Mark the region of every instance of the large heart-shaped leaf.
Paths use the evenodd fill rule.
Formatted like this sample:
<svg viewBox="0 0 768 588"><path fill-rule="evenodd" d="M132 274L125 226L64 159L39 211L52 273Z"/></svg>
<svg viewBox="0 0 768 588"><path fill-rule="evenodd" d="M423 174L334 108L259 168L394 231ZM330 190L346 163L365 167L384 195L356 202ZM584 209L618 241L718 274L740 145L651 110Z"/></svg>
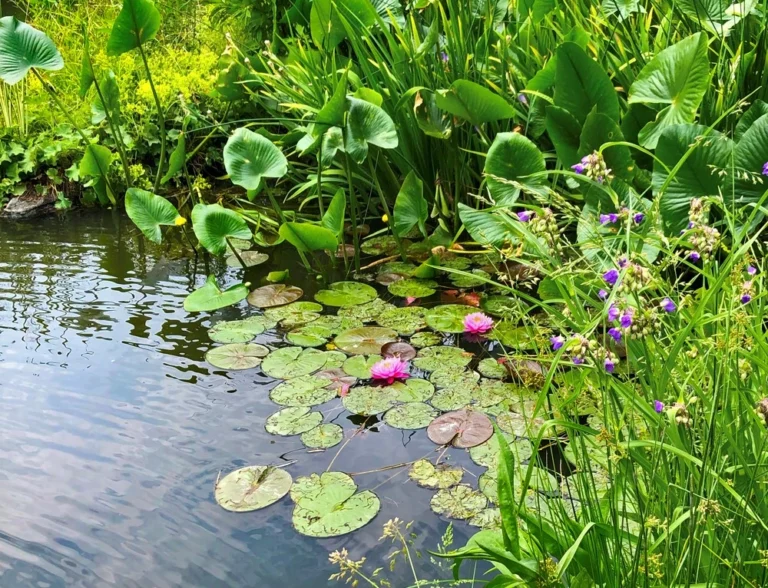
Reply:
<svg viewBox="0 0 768 588"><path fill-rule="evenodd" d="M707 56L707 37L702 33L696 33L658 53L642 70L631 86L628 98L628 104L639 103L669 105L660 112L655 121L647 124L640 133L639 138L642 145L648 148L655 148L663 130L670 125L692 122L709 84L709 62Z"/></svg>
<svg viewBox="0 0 768 588"><path fill-rule="evenodd" d="M321 220L322 225L333 233L339 241L343 233L346 214L346 197L343 189L339 188L333 198Z"/></svg>
<svg viewBox="0 0 768 588"><path fill-rule="evenodd" d="M438 90L435 94L436 105L441 109L453 115L469 121L475 125L512 118L517 114L515 108L502 97L487 88L469 80L455 80L448 89Z"/></svg>
<svg viewBox="0 0 768 588"><path fill-rule="evenodd" d="M576 118L580 124L584 124L587 115L594 109L599 112L618 122L619 118L619 108L617 94L608 76L600 65L589 57L581 47L574 43L567 42L559 46L557 50L557 66L554 102L556 106L563 108Z"/></svg>
<svg viewBox="0 0 768 588"><path fill-rule="evenodd" d="M160 27L161 18L159 12L151 0L123 0L123 6L114 23L107 44L107 56L117 56L132 50L154 38Z"/></svg>
<svg viewBox="0 0 768 588"><path fill-rule="evenodd" d="M406 177L396 198L393 214L394 231L399 237L403 237L411 231L417 225L425 238L427 235L425 223L429 213L427 200L423 197L423 183L412 169Z"/></svg>
<svg viewBox="0 0 768 588"><path fill-rule="evenodd" d="M734 202L738 207L758 202L768 187L763 181L764 177L761 173L764 165L768 160L768 114L760 117L748 128L736 145L734 152L735 169L735 185L732 189L727 181L723 190L724 200L729 207Z"/></svg>
<svg viewBox="0 0 768 588"><path fill-rule="evenodd" d="M147 238L159 244L162 240L161 226L174 226L183 225L185 221L179 214L175 206L165 198L137 188L132 188L127 191L125 198L126 213Z"/></svg>
<svg viewBox="0 0 768 588"><path fill-rule="evenodd" d="M384 149L395 149L398 145L398 137L394 123L388 114L381 108L369 102L355 98L348 97L349 102L347 119L345 129L345 150L357 163L361 163L366 159L369 145L374 145Z"/></svg>
<svg viewBox="0 0 768 588"><path fill-rule="evenodd" d="M622 131L616 121L605 115L597 112L592 112L587 117L580 136L579 155L584 156L598 150L606 143L623 141ZM615 176L630 181L634 174L634 163L629 147L622 145L607 147L602 152L605 162Z"/></svg>
<svg viewBox="0 0 768 588"><path fill-rule="evenodd" d="M466 229L474 240L483 245L501 246L516 239L510 228L511 221L504 220L507 218L502 211L479 211L460 202L458 206L459 212L459 216Z"/></svg>
<svg viewBox="0 0 768 588"><path fill-rule="evenodd" d="M120 110L120 93L115 74L110 70L106 75L99 85L100 96L97 92L91 106L92 115L91 119L93 124L97 124L105 120L109 116L112 121L119 124ZM101 98L103 95L104 101Z"/></svg>
<svg viewBox="0 0 768 588"><path fill-rule="evenodd" d="M739 141L744 134L759 118L768 113L768 103L759 99L754 101L746 112L741 117L735 128L733 138L735 141Z"/></svg>
<svg viewBox="0 0 768 588"><path fill-rule="evenodd" d="M561 163L564 167L569 168L580 160L579 154L581 127L578 120L569 112L563 108L555 106L546 106L546 128Z"/></svg>
<svg viewBox="0 0 768 588"><path fill-rule="evenodd" d="M287 173L287 160L279 148L272 143L269 139L246 128L238 128L228 140L224 148L223 154L225 167L233 183L249 190L257 190L260 186L262 178L280 178Z"/></svg>
<svg viewBox="0 0 768 588"><path fill-rule="evenodd" d="M338 241L334 232L327 228L305 222L286 222L279 228L279 235L299 250L303 252L325 250L335 251L338 246Z"/></svg>
<svg viewBox="0 0 768 588"><path fill-rule="evenodd" d="M14 16L0 17L0 78L6 83L12 85L24 79L31 68L50 70L61 70L64 66L64 62L62 57L52 40L42 32L25 23L18 21Z"/></svg>
<svg viewBox="0 0 768 588"><path fill-rule="evenodd" d="M201 245L215 256L227 252L227 239L240 239L251 240L252 234L245 222L239 214L218 204L207 205L199 202L193 209L192 214L193 229Z"/></svg>
<svg viewBox="0 0 768 588"><path fill-rule="evenodd" d="M542 154L533 142L519 133L498 133L488 152L484 169L490 191L497 204L507 206L516 201L522 188L532 191L539 191L545 180L544 175L534 175L545 171L544 159Z"/></svg>
<svg viewBox="0 0 768 588"><path fill-rule="evenodd" d="M184 301L184 309L188 312L194 312L213 311L234 304L246 298L248 294L248 287L244 284L238 284L223 291L220 289L214 275L209 275L204 285L187 296Z"/></svg>

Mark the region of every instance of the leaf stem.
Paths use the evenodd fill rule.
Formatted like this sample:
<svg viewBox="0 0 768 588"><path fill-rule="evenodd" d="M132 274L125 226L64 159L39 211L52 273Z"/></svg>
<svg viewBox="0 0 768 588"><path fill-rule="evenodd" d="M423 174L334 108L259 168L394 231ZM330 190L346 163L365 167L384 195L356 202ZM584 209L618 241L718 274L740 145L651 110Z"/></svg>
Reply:
<svg viewBox="0 0 768 588"><path fill-rule="evenodd" d="M165 116L158 96L156 90L146 56L141 41L137 39L137 47L145 69L152 93L157 111L160 134L161 147L157 171L153 190L155 194L159 191L164 164L166 147Z"/></svg>

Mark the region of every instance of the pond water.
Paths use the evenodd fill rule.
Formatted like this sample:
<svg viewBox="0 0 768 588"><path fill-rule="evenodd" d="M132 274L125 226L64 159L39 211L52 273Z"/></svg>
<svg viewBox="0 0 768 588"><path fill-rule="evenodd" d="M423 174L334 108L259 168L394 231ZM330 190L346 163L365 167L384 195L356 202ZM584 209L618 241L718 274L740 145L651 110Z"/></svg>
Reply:
<svg viewBox="0 0 768 588"><path fill-rule="evenodd" d="M418 567L435 577L450 578L450 569L433 567L425 550L435 549L448 523L430 512L431 491L415 487L404 468L355 477L360 488L376 489L383 507L371 524L347 536L320 540L301 536L291 526L292 503L288 497L265 509L240 515L217 506L212 493L218 475L248 464L278 464L297 459L287 470L295 477L324 471L338 450L308 454L297 437L275 437L265 431L264 422L277 408L267 397L275 383L255 370L229 372L206 365L203 354L213 346L206 331L217 320L241 318L255 312L245 302L217 313L190 315L181 308L185 295L203 283L208 269L224 284L238 281L242 274L218 261L209 268L177 240L155 246L142 239L126 217L112 212L74 212L64 217L0 225L0 585L6 588L20 586L221 587L326 586L333 569L327 560L328 552L345 547L356 560L365 554L371 569L385 563L392 546L378 543L383 523L391 518L415 521L416 547L425 553ZM356 436L340 455L333 470L362 472L435 454L424 431L402 431L383 426ZM291 266L292 282L305 288L307 300L320 285L295 263L290 251L277 251L269 263L248 270L247 279L257 285L269 271ZM325 421L342 425L348 438L360 423L336 405L325 411ZM391 577L395 586L407 586L410 574L402 564ZM258 344L285 345L274 331L257 337ZM456 523L456 546L477 529ZM458 453L454 460L472 470L471 461Z"/></svg>

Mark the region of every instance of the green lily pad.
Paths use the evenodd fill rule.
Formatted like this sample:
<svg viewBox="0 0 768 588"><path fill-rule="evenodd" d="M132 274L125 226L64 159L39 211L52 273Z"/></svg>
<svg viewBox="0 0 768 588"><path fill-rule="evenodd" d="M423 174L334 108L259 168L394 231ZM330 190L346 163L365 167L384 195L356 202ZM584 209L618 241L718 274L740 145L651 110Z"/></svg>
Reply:
<svg viewBox="0 0 768 588"><path fill-rule="evenodd" d="M467 315L477 311L477 309L470 306L453 304L438 306L430 310L426 316L426 322L428 326L436 331L452 333L460 333L464 332L464 319Z"/></svg>
<svg viewBox="0 0 768 588"><path fill-rule="evenodd" d="M325 351L324 353L327 359L325 364L324 369L328 369L341 368L347 359L347 355L342 352L333 350L331 351Z"/></svg>
<svg viewBox="0 0 768 588"><path fill-rule="evenodd" d="M518 384L504 382L497 380L483 379L473 397L474 403L483 408L487 408L497 404L504 403L508 406L513 403L517 402L525 396L524 390Z"/></svg>
<svg viewBox="0 0 768 588"><path fill-rule="evenodd" d="M323 326L314 324L318 321L313 322L293 330L286 334L286 340L293 345L304 347L318 347L327 343L333 335L333 330Z"/></svg>
<svg viewBox="0 0 768 588"><path fill-rule="evenodd" d="M408 278L391 283L388 287L388 290L392 295L404 298L421 298L433 295L436 291L437 283L432 280L421 280L414 278Z"/></svg>
<svg viewBox="0 0 768 588"><path fill-rule="evenodd" d="M341 426L331 423L326 423L318 426L306 432L301 435L301 441L306 447L314 449L326 449L332 447L340 443L343 438L343 430Z"/></svg>
<svg viewBox="0 0 768 588"><path fill-rule="evenodd" d="M303 294L303 290L300 288L283 284L271 284L252 291L247 298L247 302L253 306L261 308L267 308L286 305L299 299Z"/></svg>
<svg viewBox="0 0 768 588"><path fill-rule="evenodd" d="M283 469L267 466L246 466L230 473L216 482L214 495L217 502L224 509L235 512L247 512L261 509L275 503L288 493L293 482L291 475Z"/></svg>
<svg viewBox="0 0 768 588"><path fill-rule="evenodd" d="M438 388L474 388L480 378L479 374L473 370L447 368L434 371L430 376L430 382Z"/></svg>
<svg viewBox="0 0 768 588"><path fill-rule="evenodd" d="M217 368L233 370L241 370L253 368L261 364L263 359L269 354L269 349L263 345L251 343L234 343L220 346L212 349L206 353L206 361Z"/></svg>
<svg viewBox="0 0 768 588"><path fill-rule="evenodd" d="M379 256L384 255L389 255L392 253L397 251L398 247L397 242L393 236L389 235L367 238L361 245L362 252L369 255L375 255Z"/></svg>
<svg viewBox="0 0 768 588"><path fill-rule="evenodd" d="M393 357L397 357L404 361L409 361L416 357L417 353L416 349L408 343L398 341L383 345L381 351L381 355L386 358Z"/></svg>
<svg viewBox="0 0 768 588"><path fill-rule="evenodd" d="M315 300L320 303L330 306L339 307L354 306L367 303L373 300L377 297L377 292L372 286L358 282L348 281L342 281L330 285L329 289L325 290L320 290L315 296Z"/></svg>
<svg viewBox="0 0 768 588"><path fill-rule="evenodd" d="M294 302L278 308L268 308L264 313L265 317L278 323L284 328L294 328L318 320L321 316L322 306L313 302L305 302Z"/></svg>
<svg viewBox="0 0 768 588"><path fill-rule="evenodd" d="M401 274L393 273L378 273L375 279L377 283L383 286L387 287L393 283L403 280L406 277Z"/></svg>
<svg viewBox="0 0 768 588"><path fill-rule="evenodd" d="M416 357L413 361L414 366L425 371L436 371L442 369L461 369L470 363L474 355L458 347L442 346L434 346L421 349Z"/></svg>
<svg viewBox="0 0 768 588"><path fill-rule="evenodd" d="M500 363L494 358L485 358L479 362L477 369L483 377L491 379L504 379L509 375L507 370L504 365Z"/></svg>
<svg viewBox="0 0 768 588"><path fill-rule="evenodd" d="M244 263L246 267L253 267L265 263L269 258L268 254L256 251L238 251L240 259L234 254L229 255L226 259L227 266L237 268L241 268L242 266L240 260Z"/></svg>
<svg viewBox="0 0 768 588"><path fill-rule="evenodd" d="M458 256L452 259L446 259L442 260L441 265L444 269L445 268L460 270L466 270L470 268L472 264L471 260L466 257L458 257Z"/></svg>
<svg viewBox="0 0 768 588"><path fill-rule="evenodd" d="M339 536L360 529L374 518L380 509L380 501L374 493L368 490L357 493L357 486L350 476L340 472L327 472L320 475L316 474L298 478L291 489L291 497L296 505L292 518L293 525L299 533L312 537L322 538Z"/></svg>
<svg viewBox="0 0 768 588"><path fill-rule="evenodd" d="M487 335L489 339L498 341L505 347L509 349L526 350L534 349L536 347L535 332L532 328L526 327L520 327L509 321L501 321L496 324L491 332Z"/></svg>
<svg viewBox="0 0 768 588"><path fill-rule="evenodd" d="M496 421L499 428L503 431L523 437L534 437L538 435L545 421L541 418L532 418L508 411L501 414L496 417Z"/></svg>
<svg viewBox="0 0 768 588"><path fill-rule="evenodd" d="M467 274L451 273L450 279L453 285L458 288L474 288L486 285L491 276L486 272L480 269L474 269Z"/></svg>
<svg viewBox="0 0 768 588"><path fill-rule="evenodd" d="M337 397L337 391L328 387L328 380L311 375L306 375L289 379L275 387L270 393L270 399L277 404L285 406L307 406L311 407L323 404Z"/></svg>
<svg viewBox="0 0 768 588"><path fill-rule="evenodd" d="M363 416L372 416L385 412L397 404L398 391L391 387L358 386L351 389L347 395L342 400L343 405L349 412Z"/></svg>
<svg viewBox="0 0 768 588"><path fill-rule="evenodd" d="M528 483L527 492L530 493L537 490L549 492L558 490L557 481L555 477L544 469L533 466L531 469L531 476ZM493 503L498 503L498 469L489 469L480 476L478 480L478 487L483 494ZM528 466L519 467L516 463L514 479L514 488L515 498L519 500L520 494L520 490L527 475Z"/></svg>
<svg viewBox="0 0 768 588"><path fill-rule="evenodd" d="M289 436L301 434L314 428L320 424L323 419L323 415L319 412L310 411L310 408L305 406L298 406L284 408L268 417L265 424L265 428L270 434L284 436Z"/></svg>
<svg viewBox="0 0 768 588"><path fill-rule="evenodd" d="M520 315L521 311L520 304L510 297L498 295L486 298L481 301L481 307L486 313L503 318L512 318Z"/></svg>
<svg viewBox="0 0 768 588"><path fill-rule="evenodd" d="M498 461L500 452L497 438L494 434L489 440L482 444L469 449L469 454L472 461L478 465L494 469L498 468ZM513 455L516 465L526 461L532 457L533 451L531 444L528 440L524 439L516 440L516 436L508 433L502 432L502 434L509 444L509 448Z"/></svg>
<svg viewBox="0 0 768 588"><path fill-rule="evenodd" d="M501 529L502 522L500 509L490 507L484 509L467 521L468 524L472 526L479 527L485 530L497 530Z"/></svg>
<svg viewBox="0 0 768 588"><path fill-rule="evenodd" d="M209 338L215 342L220 343L246 343L252 340L267 329L274 327L276 323L262 316L254 316L246 319L230 321L224 321L216 323L213 327L208 330Z"/></svg>
<svg viewBox="0 0 768 588"><path fill-rule="evenodd" d="M439 413L430 405L420 402L411 402L402 404L396 406L385 413L383 419L387 424L395 428L402 429L419 429L426 428L430 423Z"/></svg>
<svg viewBox="0 0 768 588"><path fill-rule="evenodd" d="M378 274L398 274L404 276L411 276L416 269L415 265L409 262L393 261L380 266Z"/></svg>
<svg viewBox="0 0 768 588"><path fill-rule="evenodd" d="M350 354L361 355L371 355L380 354L382 346L386 344L397 340L397 332L391 329L380 327L359 327L361 328L350 329L341 333L335 338L334 343L336 347Z"/></svg>
<svg viewBox="0 0 768 588"><path fill-rule="evenodd" d="M378 316L383 312L390 309L395 308L395 306L380 299L376 298L370 302L358 306L344 307L340 308L337 316L358 320L364 323L375 321Z"/></svg>
<svg viewBox="0 0 768 588"><path fill-rule="evenodd" d="M430 402L434 407L444 412L458 410L466 407L472 403L472 388L458 388L446 388L436 391L430 400Z"/></svg>
<svg viewBox="0 0 768 588"><path fill-rule="evenodd" d="M416 482L419 486L432 489L444 489L452 487L460 483L464 473L464 469L457 467L450 467L445 465L435 466L428 460L422 459L415 462L411 467L409 471L409 477Z"/></svg>
<svg viewBox="0 0 768 588"><path fill-rule="evenodd" d="M417 348L421 348L435 346L439 345L442 341L442 336L429 331L415 333L409 340L410 344Z"/></svg>
<svg viewBox="0 0 768 588"><path fill-rule="evenodd" d="M458 485L451 488L439 490L432 498L430 502L431 508L436 514L462 520L470 519L480 513L487 505L487 498L480 492L473 490L469 485Z"/></svg>
<svg viewBox="0 0 768 588"><path fill-rule="evenodd" d="M395 382L390 387L398 391L397 401L406 403L421 402L426 402L431 398L434 392L434 386L429 382L425 380L416 378L410 378L403 382Z"/></svg>
<svg viewBox="0 0 768 588"><path fill-rule="evenodd" d="M240 251L244 251L249 249L253 245L253 241L233 237L228 239L228 245Z"/></svg>
<svg viewBox="0 0 768 588"><path fill-rule="evenodd" d="M184 309L188 312L196 312L213 311L239 302L246 298L248 294L248 284L238 284L230 287L225 290L221 290L214 276L209 275L204 285L189 294L185 299L183 305Z"/></svg>
<svg viewBox="0 0 768 588"><path fill-rule="evenodd" d="M310 374L325 367L329 357L327 353L314 349L304 349L300 347L286 347L272 351L263 361L261 367L265 374L273 378L285 380Z"/></svg>
<svg viewBox="0 0 768 588"><path fill-rule="evenodd" d="M493 435L493 426L489 418L483 413L465 409L444 414L436 418L428 427L428 438L438 445L446 445L450 444L458 448L470 448L485 442Z"/></svg>
<svg viewBox="0 0 768 588"><path fill-rule="evenodd" d="M342 367L345 373L360 379L371 379L371 369L375 363L381 360L381 356L361 356L359 355L347 358Z"/></svg>
<svg viewBox="0 0 768 588"><path fill-rule="evenodd" d="M376 320L377 324L383 327L394 329L399 335L410 335L426 327L425 317L426 311L422 308L415 305L410 307L396 307L380 314Z"/></svg>
<svg viewBox="0 0 768 588"><path fill-rule="evenodd" d="M335 315L324 315L315 321L313 321L313 325L322 326L331 330L334 335L346 330L363 326L363 322L359 320L352 318Z"/></svg>
<svg viewBox="0 0 768 588"><path fill-rule="evenodd" d="M495 266L501 264L501 257L499 253L494 251L478 254L471 257L471 261L473 265L486 266L486 265Z"/></svg>

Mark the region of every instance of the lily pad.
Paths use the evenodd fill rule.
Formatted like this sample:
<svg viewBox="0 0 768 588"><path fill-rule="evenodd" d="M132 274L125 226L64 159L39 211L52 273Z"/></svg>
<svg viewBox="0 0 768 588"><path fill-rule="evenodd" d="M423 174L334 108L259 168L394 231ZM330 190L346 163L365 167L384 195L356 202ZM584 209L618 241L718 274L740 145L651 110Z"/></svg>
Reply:
<svg viewBox="0 0 768 588"><path fill-rule="evenodd" d="M436 331L452 333L460 333L464 332L464 319L467 315L477 311L477 309L471 306L451 304L438 306L430 310L426 316L426 322L428 326Z"/></svg>
<svg viewBox="0 0 768 588"><path fill-rule="evenodd" d="M484 379L480 383L479 387L476 391L473 399L476 404L484 408L487 408L500 403L506 403L506 405L520 401L525 395L523 390L517 384L504 382L497 380Z"/></svg>
<svg viewBox="0 0 768 588"><path fill-rule="evenodd" d="M414 278L408 278L391 283L388 287L388 290L392 295L405 298L421 298L433 295L436 291L437 283L432 280L421 280Z"/></svg>
<svg viewBox="0 0 768 588"><path fill-rule="evenodd" d="M383 312L390 309L395 308L395 306L380 299L376 298L370 302L361 305L348 307L343 307L339 309L338 316L358 320L365 323L375 321L378 316Z"/></svg>
<svg viewBox="0 0 768 588"><path fill-rule="evenodd" d="M459 270L466 270L470 268L472 264L471 260L466 257L458 257L458 256L451 259L443 259L441 262L441 267Z"/></svg>
<svg viewBox="0 0 768 588"><path fill-rule="evenodd" d="M328 387L328 380L311 375L306 375L289 379L275 387L270 393L270 399L277 404L285 406L315 406L323 404L337 397L337 390Z"/></svg>
<svg viewBox="0 0 768 588"><path fill-rule="evenodd" d="M340 536L356 530L364 526L374 518L380 509L380 501L374 493L368 490L357 493L357 486L351 477L341 472L326 472L321 475L315 474L297 479L291 490L291 497L296 504L292 518L293 525L300 534L320 538Z"/></svg>
<svg viewBox="0 0 768 588"><path fill-rule="evenodd" d="M363 253L370 255L388 255L398 250L397 242L393 236L387 235L370 238L364 241L360 247Z"/></svg>
<svg viewBox="0 0 768 588"><path fill-rule="evenodd" d="M446 445L450 444L458 448L470 448L485 442L493 435L493 426L489 418L484 413L463 409L442 415L434 420L428 428L428 438L438 445Z"/></svg>
<svg viewBox="0 0 768 588"><path fill-rule="evenodd" d="M390 328L395 330L401 335L410 335L426 327L425 317L426 311L422 307L414 306L409 307L396 307L379 315L376 321L380 326Z"/></svg>
<svg viewBox="0 0 768 588"><path fill-rule="evenodd" d="M288 379L310 374L324 368L329 358L328 353L313 349L304 349L300 347L286 347L272 351L264 360L261 367L263 372L270 377L278 379Z"/></svg>
<svg viewBox="0 0 768 588"><path fill-rule="evenodd" d="M434 346L421 349L416 357L413 361L414 366L425 371L436 371L442 369L461 369L467 365L472 361L473 354L469 353L458 347L442 346Z"/></svg>
<svg viewBox="0 0 768 588"><path fill-rule="evenodd" d="M320 290L315 296L315 300L320 303L330 306L339 307L354 306L367 303L373 300L377 297L377 292L372 286L358 282L350 281L342 281L330 285L329 289L325 290Z"/></svg>
<svg viewBox="0 0 768 588"><path fill-rule="evenodd" d="M428 331L415 333L410 339L410 344L417 348L421 348L435 346L439 345L442 341L442 337L438 334Z"/></svg>
<svg viewBox="0 0 768 588"><path fill-rule="evenodd" d="M472 403L472 388L451 388L439 389L432 397L430 403L436 408L444 412L458 410L466 407Z"/></svg>
<svg viewBox="0 0 768 588"><path fill-rule="evenodd" d="M254 316L243 320L225 321L216 323L208 332L209 338L215 342L220 343L246 343L252 340L267 329L274 327L276 323L262 316Z"/></svg>
<svg viewBox="0 0 768 588"><path fill-rule="evenodd" d="M490 507L484 509L467 521L468 524L472 526L479 527L485 530L497 530L501 528L502 521L501 516L501 511L497 508Z"/></svg>
<svg viewBox="0 0 768 588"><path fill-rule="evenodd" d="M381 351L381 355L385 357L397 357L405 361L409 361L416 357L417 353L414 347L407 343L403 342L394 342L383 345Z"/></svg>
<svg viewBox="0 0 768 588"><path fill-rule="evenodd" d="M292 328L303 325L317 320L321 317L322 305L312 302L303 302L294 302L278 308L270 308L265 311L264 316L278 323L284 328Z"/></svg>
<svg viewBox="0 0 768 588"><path fill-rule="evenodd" d="M474 288L486 285L491 277L488 273L480 269L473 269L468 274L451 273L450 279L453 285L458 288Z"/></svg>
<svg viewBox="0 0 768 588"><path fill-rule="evenodd" d="M289 492L293 481L291 475L283 469L267 466L246 466L230 473L216 483L214 495L217 502L224 509L235 512L247 512L262 509L278 501Z"/></svg>
<svg viewBox="0 0 768 588"><path fill-rule="evenodd" d="M504 379L509 375L505 366L494 358L485 358L479 362L477 369L483 377L491 379Z"/></svg>
<svg viewBox="0 0 768 588"><path fill-rule="evenodd" d="M342 367L345 373L360 379L371 379L371 369L375 363L381 360L381 356L354 356L346 359Z"/></svg>
<svg viewBox="0 0 768 588"><path fill-rule="evenodd" d="M306 432L301 435L301 441L306 447L314 449L326 449L334 446L341 442L343 438L343 430L341 426L331 423L326 423L318 426Z"/></svg>
<svg viewBox="0 0 768 588"><path fill-rule="evenodd" d="M534 437L538 435L545 421L540 418L531 418L512 412L507 411L497 416L496 421L499 428L503 431L523 437Z"/></svg>
<svg viewBox="0 0 768 588"><path fill-rule="evenodd" d="M238 303L247 297L248 293L248 284L238 284L221 291L214 275L209 275L204 285L190 293L185 299L183 305L184 309L188 312L196 312L213 311Z"/></svg>
<svg viewBox="0 0 768 588"><path fill-rule="evenodd" d="M244 251L249 249L254 244L251 240L242 239L233 237L228 239L228 245L230 245L239 251Z"/></svg>
<svg viewBox="0 0 768 588"><path fill-rule="evenodd" d="M260 344L248 343L232 343L213 348L206 353L206 361L217 368L233 370L241 370L253 368L261 364L263 359L270 353L268 348Z"/></svg>
<svg viewBox="0 0 768 588"><path fill-rule="evenodd" d="M432 498L429 505L436 514L462 520L469 519L480 513L487 505L487 498L481 493L471 488L470 486L462 484L451 488L439 490Z"/></svg>
<svg viewBox="0 0 768 588"><path fill-rule="evenodd" d="M398 391L394 388L390 387L361 386L350 389L349 393L342 399L343 405L349 412L363 416L371 416L385 412L397 404Z"/></svg>
<svg viewBox="0 0 768 588"><path fill-rule="evenodd" d="M386 412L383 418L386 423L394 428L403 429L419 429L426 428L430 423L439 413L430 405L420 402L411 402L398 405Z"/></svg>
<svg viewBox="0 0 768 588"><path fill-rule="evenodd" d="M357 377L347 374L342 368L334 368L330 369L325 369L314 374L314 377L327 380L326 387L334 390L340 395L346 394L346 391L357 382Z"/></svg>
<svg viewBox="0 0 768 588"><path fill-rule="evenodd" d="M416 269L415 265L409 262L393 261L380 266L379 271L379 275L384 274L398 274L402 276L411 276Z"/></svg>
<svg viewBox="0 0 768 588"><path fill-rule="evenodd" d="M393 273L379 273L376 277L376 282L383 286L388 286L394 283L402 280L406 277L401 274Z"/></svg>
<svg viewBox="0 0 768 588"><path fill-rule="evenodd" d="M510 297L498 295L486 298L481 301L481 307L486 313L503 318L512 318L521 314L520 304Z"/></svg>
<svg viewBox="0 0 768 588"><path fill-rule="evenodd" d="M535 331L527 327L521 327L510 321L501 321L495 325L493 329L488 335L488 339L499 341L504 347L509 349L526 350L535 349L536 345L535 336Z"/></svg>
<svg viewBox="0 0 768 588"><path fill-rule="evenodd" d="M303 294L303 290L300 288L283 284L273 284L264 286L250 292L247 298L247 302L253 306L261 308L267 308L286 305L299 299Z"/></svg>
<svg viewBox="0 0 768 588"><path fill-rule="evenodd" d="M319 412L310 411L310 407L300 406L294 407L287 407L269 416L266 421L265 428L270 434L284 436L289 436L301 434L314 428L320 424L323 419L323 415Z"/></svg>
<svg viewBox="0 0 768 588"><path fill-rule="evenodd" d="M415 462L411 467L409 471L409 477L416 482L419 486L432 489L444 489L452 487L460 483L464 473L464 469L457 467L450 467L445 465L435 466L428 460L422 459Z"/></svg>
<svg viewBox="0 0 768 588"><path fill-rule="evenodd" d="M343 365L348 358L343 352L333 350L331 351L325 351L324 354L326 357L326 363L323 369L329 369L342 368Z"/></svg>
<svg viewBox="0 0 768 588"><path fill-rule="evenodd" d="M498 468L498 461L500 452L497 438L494 434L489 440L482 444L469 449L469 454L472 461L478 465L494 469ZM531 458L533 453L532 445L527 439L516 440L516 435L502 432L502 434L509 444L509 448L514 457L515 463L519 464Z"/></svg>
<svg viewBox="0 0 768 588"><path fill-rule="evenodd" d="M480 378L479 374L473 370L447 368L434 371L430 376L430 382L439 388L474 388Z"/></svg>
<svg viewBox="0 0 768 588"><path fill-rule="evenodd" d="M434 393L434 386L429 382L425 380L416 378L410 378L403 382L395 382L390 387L398 391L397 401L406 403L425 402L429 400Z"/></svg>
<svg viewBox="0 0 768 588"><path fill-rule="evenodd" d="M334 341L336 347L350 354L361 355L369 355L380 354L382 346L386 344L397 340L397 332L391 329L380 327L361 327L359 328L346 330L337 336Z"/></svg>
<svg viewBox="0 0 768 588"><path fill-rule="evenodd" d="M241 268L242 266L240 259L245 265L245 267L253 267L265 263L269 258L268 254L256 251L239 251L240 260L235 254L229 255L226 259L227 266L237 268Z"/></svg>

